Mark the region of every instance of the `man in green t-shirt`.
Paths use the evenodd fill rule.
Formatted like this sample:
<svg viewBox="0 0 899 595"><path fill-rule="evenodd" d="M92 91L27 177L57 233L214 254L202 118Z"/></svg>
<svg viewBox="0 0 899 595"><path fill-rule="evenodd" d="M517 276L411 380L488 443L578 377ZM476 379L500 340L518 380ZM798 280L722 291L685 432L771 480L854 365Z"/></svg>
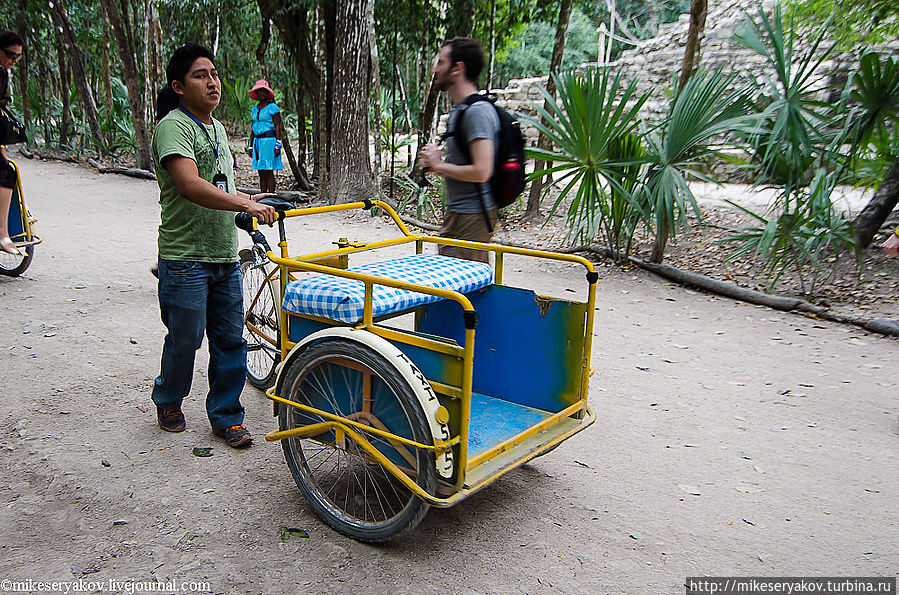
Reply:
<svg viewBox="0 0 899 595"><path fill-rule="evenodd" d="M153 135L152 154L160 192L161 220L158 232L158 293L162 320L168 331L163 348L160 374L155 381L152 397L157 407L157 420L162 429L176 433L186 429L181 403L190 391L195 353L200 348L205 331L209 346L209 391L205 402L213 432L235 448L251 444L252 436L243 424L244 412L239 400L245 381L246 342L243 338L243 314L242 289L237 254L238 241L233 212L246 212L269 225L276 219L275 209L256 201L272 194L247 195L236 191L228 139L222 124L211 117L220 100L221 86L211 53L202 46L188 43L174 52L166 70L168 83L158 98L160 120Z"/></svg>

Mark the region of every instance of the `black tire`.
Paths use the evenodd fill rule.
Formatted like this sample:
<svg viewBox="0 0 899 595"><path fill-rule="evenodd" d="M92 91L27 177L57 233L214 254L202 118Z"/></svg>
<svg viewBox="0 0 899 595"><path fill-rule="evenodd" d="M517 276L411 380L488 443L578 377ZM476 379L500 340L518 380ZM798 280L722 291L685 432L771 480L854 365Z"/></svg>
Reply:
<svg viewBox="0 0 899 595"><path fill-rule="evenodd" d="M25 256L16 256L0 250L0 274L8 276L19 276L30 266L35 252L35 245L19 246L20 251L25 250Z"/></svg>
<svg viewBox="0 0 899 595"><path fill-rule="evenodd" d="M246 312L243 335L247 343L247 355L246 360L247 378L251 385L263 391L275 385L276 365L280 362L280 332L279 305L275 298L275 293L270 282L266 281L267 273L264 268L253 266L254 262L252 251L246 249L240 253L240 267L242 279L244 309L253 309ZM274 345L264 337L274 340Z"/></svg>
<svg viewBox="0 0 899 595"><path fill-rule="evenodd" d="M377 543L395 539L418 525L429 507L346 436L342 444L337 444L335 432L329 431L314 437L283 439L282 444L287 463L299 488L316 513L335 530L359 541ZM370 425L383 424L391 433L423 443L431 443L431 434L421 406L411 388L403 377L383 356L368 346L345 339L330 339L312 346L291 363L283 376L280 393L282 397ZM437 482L434 453L390 442L373 434L364 433L365 437L383 454L402 468L429 494L435 494ZM321 417L281 404L279 408L279 424L281 431L323 421ZM362 413L362 388L367 375L371 380L369 414Z"/></svg>

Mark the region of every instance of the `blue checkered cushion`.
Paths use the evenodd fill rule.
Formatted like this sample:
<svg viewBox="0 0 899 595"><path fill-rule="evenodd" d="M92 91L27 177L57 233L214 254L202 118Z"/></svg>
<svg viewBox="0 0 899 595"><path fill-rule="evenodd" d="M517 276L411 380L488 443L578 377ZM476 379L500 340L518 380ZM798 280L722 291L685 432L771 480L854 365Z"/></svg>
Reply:
<svg viewBox="0 0 899 595"><path fill-rule="evenodd" d="M441 288L466 293L490 285L493 281L493 270L489 264L433 254L418 254L412 256L349 268L350 271L436 288ZM308 276L300 280L288 283L281 308L289 312L326 318L345 323L356 323L362 319L364 303L364 282L329 275L322 274ZM375 284L373 288L373 317L396 313L441 299L435 296Z"/></svg>

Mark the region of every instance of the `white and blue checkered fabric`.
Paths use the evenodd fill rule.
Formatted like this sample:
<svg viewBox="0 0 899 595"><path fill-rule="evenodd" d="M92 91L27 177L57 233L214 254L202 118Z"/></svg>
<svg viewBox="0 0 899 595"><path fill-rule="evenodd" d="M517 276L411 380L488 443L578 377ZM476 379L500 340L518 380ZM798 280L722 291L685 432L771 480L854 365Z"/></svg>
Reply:
<svg viewBox="0 0 899 595"><path fill-rule="evenodd" d="M488 286L493 282L493 270L489 264L433 254L418 254L412 256L349 268L349 271L436 288L440 288L465 293ZM287 284L282 306L284 310L292 313L315 316L351 324L360 321L363 315L365 291L364 282L320 273ZM373 289L373 317L396 313L421 305L437 301L442 298L431 295L374 284Z"/></svg>

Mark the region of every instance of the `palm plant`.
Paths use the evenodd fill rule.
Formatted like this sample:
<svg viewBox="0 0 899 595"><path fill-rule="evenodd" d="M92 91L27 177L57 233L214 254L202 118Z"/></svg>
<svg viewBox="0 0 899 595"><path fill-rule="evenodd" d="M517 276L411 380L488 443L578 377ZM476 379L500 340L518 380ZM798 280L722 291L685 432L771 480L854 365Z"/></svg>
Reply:
<svg viewBox="0 0 899 595"><path fill-rule="evenodd" d="M614 254L624 259L629 254L635 228L643 217L638 205L633 200L633 192L637 188L642 167L640 161L645 153L645 148L637 135L630 133L611 141L609 149L609 156L612 162L622 162L622 165L609 165L612 172L617 173L616 183L611 185L608 204L603 219L603 231L608 243Z"/></svg>
<svg viewBox="0 0 899 595"><path fill-rule="evenodd" d="M763 261L770 280L769 291L788 269L794 269L798 274L802 292L813 291L828 256L835 263L843 251L852 250L859 256L851 221L834 209L830 194L842 176L842 168L833 171L833 161L850 162L842 157L838 154L843 143L860 143L869 138L877 117L870 119L871 109L859 107L840 130L840 118L846 118L842 104L835 109L814 98L819 89L817 69L832 51L834 46L822 47L825 33L823 28L812 36L810 46L800 55L794 49L796 32L786 28L779 5L770 16L759 7L757 18L751 17L737 35L738 41L766 58L774 76L759 88L761 95L757 127L748 137L753 150L752 163L759 175L758 182L776 185L781 189L770 219L738 206L733 206L758 221L761 225L742 228L723 240L742 244L730 257L735 258L751 252ZM844 92L844 98L851 98L862 106L882 105L890 88L882 76L873 76L876 67L868 60L867 74L858 75L855 96ZM807 287L805 273L811 269L811 285Z"/></svg>
<svg viewBox="0 0 899 595"><path fill-rule="evenodd" d="M552 167L531 174L531 180L550 174L561 174L556 181L565 185L549 211L550 218L572 193L566 217L569 242L590 242L604 225L609 229L606 219L610 209L611 191L618 192L616 200L630 202L632 194L622 182L622 168L641 163L641 158L620 159L615 150L620 140L633 132L639 124L638 114L649 95L636 96L636 80L622 88L620 74L612 77L606 68L579 73L552 74L559 96L559 100L542 91L550 110L535 106L543 120L528 118L533 125L551 140L554 149L528 148L528 156L553 163Z"/></svg>
<svg viewBox="0 0 899 595"><path fill-rule="evenodd" d="M438 221L442 219L443 208L438 208L433 199L429 191L430 185L421 185L415 181L406 173L401 173L393 178L397 186L406 192L399 200L396 210L400 213L405 213L411 205L414 209L414 216L419 220L424 220L429 219Z"/></svg>
<svg viewBox="0 0 899 595"><path fill-rule="evenodd" d="M229 120L244 123L250 123L251 117L251 111L254 104L255 100L249 96L249 90L253 87L253 82L248 79L241 78L237 78L232 81L223 81L223 90L221 102L223 109L223 116Z"/></svg>
<svg viewBox="0 0 899 595"><path fill-rule="evenodd" d="M646 157L649 164L639 190L639 202L646 205L647 223L655 228L655 242L651 258L652 262L661 262L669 238L674 236L678 228L686 229L688 209L700 218L698 206L687 182L687 176L707 181L714 181L697 167L721 150L714 144L715 138L721 138L730 133L750 130L751 123L747 116L750 111L749 97L751 89L744 85L732 91L733 77L726 77L719 71L711 72L700 69L674 95L668 115L658 128L648 132L645 136L647 146Z"/></svg>
<svg viewBox="0 0 899 595"><path fill-rule="evenodd" d="M797 47L797 35L794 30L786 27L780 5L775 5L773 15L769 16L759 3L756 17L747 14L747 20L735 35L736 42L766 58L771 73L758 88L760 95L758 125L747 137L753 149L753 162L759 174L758 182L774 184L783 188L781 196L786 212L791 209L790 202L798 198L801 189L810 183L813 163L822 156L827 137L826 126L832 123L829 105L815 98L821 87L818 67L833 52L834 45L821 49L825 36L824 28L820 29L801 52Z"/></svg>
<svg viewBox="0 0 899 595"><path fill-rule="evenodd" d="M834 266L843 252L853 252L859 265L861 255L853 238L852 222L842 214L835 211L830 198L838 177L834 172L827 172L823 167L817 169L810 185L805 209L791 212L785 211L770 219L731 201L726 201L734 208L753 218L758 223L740 228L735 234L719 241L726 242L739 242L743 245L727 257L730 261L750 253L763 262L763 269L768 275L770 291L786 271L793 268L797 272L800 283L800 290L804 293L813 292L821 274L826 272L825 259L832 255ZM806 284L806 274L810 264L811 270L810 284Z"/></svg>

